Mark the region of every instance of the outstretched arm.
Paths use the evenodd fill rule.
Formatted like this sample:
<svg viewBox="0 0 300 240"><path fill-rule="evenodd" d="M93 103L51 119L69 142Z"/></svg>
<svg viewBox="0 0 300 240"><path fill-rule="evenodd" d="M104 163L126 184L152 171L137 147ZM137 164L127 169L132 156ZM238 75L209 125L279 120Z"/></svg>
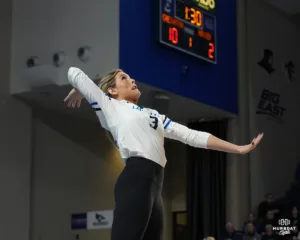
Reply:
<svg viewBox="0 0 300 240"><path fill-rule="evenodd" d="M207 132L203 132L190 129L183 125L173 122L169 118L164 117L165 137L176 140L180 141L193 147L203 148L208 149L220 151L229 153L244 154L248 153L254 149L259 143L263 137L263 134L259 134L258 137L254 139L252 143L244 146L239 146L226 141L220 139Z"/></svg>
<svg viewBox="0 0 300 240"><path fill-rule="evenodd" d="M226 152L230 153L245 154L249 153L250 152L256 148L256 147L260 142L263 137L263 134L259 134L250 144L241 146L240 145L236 145L226 141L220 139L216 137L211 135L208 139L207 148L209 149Z"/></svg>

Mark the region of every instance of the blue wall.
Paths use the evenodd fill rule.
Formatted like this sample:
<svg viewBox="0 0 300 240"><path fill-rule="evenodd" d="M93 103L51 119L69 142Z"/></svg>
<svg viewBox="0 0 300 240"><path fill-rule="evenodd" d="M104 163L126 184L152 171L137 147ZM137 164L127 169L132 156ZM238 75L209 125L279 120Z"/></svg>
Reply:
<svg viewBox="0 0 300 240"><path fill-rule="evenodd" d="M217 0L217 44L218 48L216 65L208 63L204 61L185 54L174 49L171 49L159 43L159 11L159 0L120 0L120 67L131 75L138 81L202 102L237 114L237 45L236 22L236 4L235 0ZM186 76L181 75L182 66L188 66L189 70Z"/></svg>

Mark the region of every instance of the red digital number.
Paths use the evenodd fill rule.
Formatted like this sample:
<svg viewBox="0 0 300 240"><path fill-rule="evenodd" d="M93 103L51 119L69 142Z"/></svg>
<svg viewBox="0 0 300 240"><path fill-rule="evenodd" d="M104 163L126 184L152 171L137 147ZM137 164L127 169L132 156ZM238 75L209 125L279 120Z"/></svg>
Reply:
<svg viewBox="0 0 300 240"><path fill-rule="evenodd" d="M178 32L177 28L173 27L169 27L169 42L170 40L173 44L177 44L178 42Z"/></svg>
<svg viewBox="0 0 300 240"><path fill-rule="evenodd" d="M191 48L193 46L193 42L192 39L193 41L192 37L189 37L189 47Z"/></svg>
<svg viewBox="0 0 300 240"><path fill-rule="evenodd" d="M215 51L215 45L213 43L209 43L208 56L210 59L214 59L214 55L213 54Z"/></svg>

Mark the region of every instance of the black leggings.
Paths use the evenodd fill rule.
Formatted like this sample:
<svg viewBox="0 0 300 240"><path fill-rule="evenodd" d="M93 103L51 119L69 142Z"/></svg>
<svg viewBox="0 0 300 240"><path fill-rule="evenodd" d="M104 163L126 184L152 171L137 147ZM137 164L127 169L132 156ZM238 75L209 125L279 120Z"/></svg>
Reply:
<svg viewBox="0 0 300 240"><path fill-rule="evenodd" d="M114 218L112 227L111 240L163 240L163 209L162 190L164 174L164 168L152 161L147 159L134 157L136 158L129 158L125 167L118 179L115 186L115 201L116 205L114 213Z"/></svg>

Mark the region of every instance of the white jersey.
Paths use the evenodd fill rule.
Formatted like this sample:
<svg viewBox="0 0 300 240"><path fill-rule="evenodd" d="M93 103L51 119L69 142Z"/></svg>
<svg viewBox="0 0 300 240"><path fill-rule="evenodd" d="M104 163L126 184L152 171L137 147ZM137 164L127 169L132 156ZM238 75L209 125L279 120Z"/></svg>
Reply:
<svg viewBox="0 0 300 240"><path fill-rule="evenodd" d="M84 72L77 68L71 67L68 72L68 78L70 83L74 88L78 89L81 93L91 105L95 111L103 128L110 131L120 152L121 156L124 160L126 165L126 160L131 157L142 157L153 161L164 167L167 162L164 147L164 137L177 140L195 147L207 148L207 139L211 134L193 130L172 121L164 115L159 114L156 110L146 108L142 108L129 102L123 100L121 101L111 98L100 89Z"/></svg>

